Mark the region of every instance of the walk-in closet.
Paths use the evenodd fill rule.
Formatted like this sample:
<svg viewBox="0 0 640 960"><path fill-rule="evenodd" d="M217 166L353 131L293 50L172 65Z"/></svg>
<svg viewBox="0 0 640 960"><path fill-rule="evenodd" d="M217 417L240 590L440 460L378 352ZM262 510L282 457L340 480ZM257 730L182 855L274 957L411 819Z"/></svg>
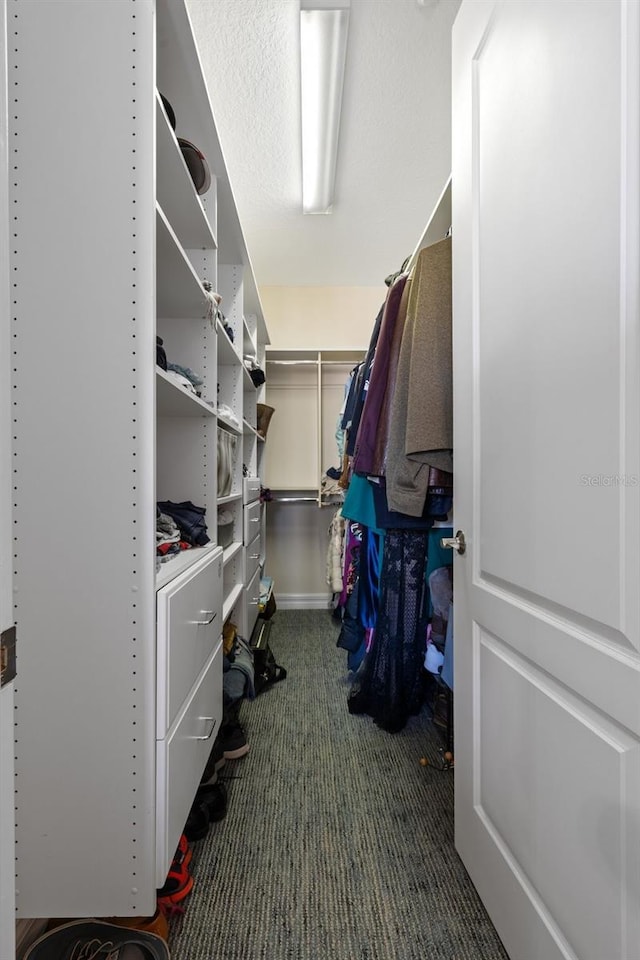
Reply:
<svg viewBox="0 0 640 960"><path fill-rule="evenodd" d="M0 960L640 960L640 110L640 0L39 0L0 0L0 652Z"/></svg>

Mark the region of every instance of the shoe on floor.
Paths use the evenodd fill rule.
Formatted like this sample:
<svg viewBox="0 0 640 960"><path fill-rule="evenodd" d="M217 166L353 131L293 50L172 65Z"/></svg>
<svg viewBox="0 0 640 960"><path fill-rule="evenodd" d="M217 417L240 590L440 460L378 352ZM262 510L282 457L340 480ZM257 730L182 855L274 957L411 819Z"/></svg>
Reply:
<svg viewBox="0 0 640 960"><path fill-rule="evenodd" d="M168 941L169 927L167 919L159 907L152 917L115 917L105 918L105 922L132 929L140 930L160 936L163 940Z"/></svg>
<svg viewBox="0 0 640 960"><path fill-rule="evenodd" d="M196 799L207 810L210 822L219 822L225 817L227 810L227 789L223 783L217 783L215 784L202 785L198 788Z"/></svg>
<svg viewBox="0 0 640 960"><path fill-rule="evenodd" d="M222 733L222 737L223 755L225 759L238 759L248 754L249 748L243 728L238 724L233 724L223 728Z"/></svg>
<svg viewBox="0 0 640 960"><path fill-rule="evenodd" d="M215 740L201 779L201 783L215 783L216 779L217 773L224 765L225 761L222 742L222 735L220 732Z"/></svg>
<svg viewBox="0 0 640 960"><path fill-rule="evenodd" d="M35 941L25 953L23 960L71 960L71 958L107 958L122 956L123 960L128 957L137 960L170 960L170 955L167 945L163 939L155 934L127 928L97 920L77 920L58 927L46 933Z"/></svg>
<svg viewBox="0 0 640 960"><path fill-rule="evenodd" d="M194 881L187 868L182 864L178 864L174 861L170 869L164 884L162 888L157 891L157 900L159 908L162 910L166 907L178 905L188 896L194 886Z"/></svg>
<svg viewBox="0 0 640 960"><path fill-rule="evenodd" d="M187 868L192 860L192 850L188 839L184 832L180 838L173 860L174 863L180 864Z"/></svg>
<svg viewBox="0 0 640 960"><path fill-rule="evenodd" d="M208 812L201 804L196 801L192 805L184 829L184 833L189 842L195 842L204 838L208 834L210 823Z"/></svg>

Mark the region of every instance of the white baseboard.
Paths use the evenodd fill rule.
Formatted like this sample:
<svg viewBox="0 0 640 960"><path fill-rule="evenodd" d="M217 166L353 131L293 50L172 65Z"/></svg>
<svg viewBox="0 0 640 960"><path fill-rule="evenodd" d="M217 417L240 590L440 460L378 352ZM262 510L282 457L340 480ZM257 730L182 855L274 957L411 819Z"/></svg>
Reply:
<svg viewBox="0 0 640 960"><path fill-rule="evenodd" d="M331 608L331 596L327 594L282 594L276 591L276 600L278 609L282 610L293 609L320 609L327 610Z"/></svg>

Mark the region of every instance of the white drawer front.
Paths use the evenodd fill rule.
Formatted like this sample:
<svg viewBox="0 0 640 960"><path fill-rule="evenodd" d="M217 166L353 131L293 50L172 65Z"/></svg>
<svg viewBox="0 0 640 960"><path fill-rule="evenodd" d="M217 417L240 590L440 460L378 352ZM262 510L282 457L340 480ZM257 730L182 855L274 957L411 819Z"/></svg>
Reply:
<svg viewBox="0 0 640 960"><path fill-rule="evenodd" d="M244 489L244 503L250 503L258 499L260 494L261 480L258 478L249 477L244 479L243 483Z"/></svg>
<svg viewBox="0 0 640 960"><path fill-rule="evenodd" d="M249 583L245 591L245 597L247 616L247 636L250 637L258 615L260 592L260 570L258 569Z"/></svg>
<svg viewBox="0 0 640 960"><path fill-rule="evenodd" d="M261 503L258 501L244 508L244 535L243 539L245 544L250 544L261 531Z"/></svg>
<svg viewBox="0 0 640 960"><path fill-rule="evenodd" d="M222 722L223 698L223 647L220 639L217 647L170 735L156 744L157 790L156 813L156 887L162 887L214 742Z"/></svg>
<svg viewBox="0 0 640 960"><path fill-rule="evenodd" d="M249 583L253 577L259 565L261 554L261 535L259 534L245 549L245 575L244 579L245 583Z"/></svg>
<svg viewBox="0 0 640 960"><path fill-rule="evenodd" d="M201 671L216 646L222 630L222 550L218 547L199 564L157 592L157 643L158 657L157 680L157 739L164 738Z"/></svg>

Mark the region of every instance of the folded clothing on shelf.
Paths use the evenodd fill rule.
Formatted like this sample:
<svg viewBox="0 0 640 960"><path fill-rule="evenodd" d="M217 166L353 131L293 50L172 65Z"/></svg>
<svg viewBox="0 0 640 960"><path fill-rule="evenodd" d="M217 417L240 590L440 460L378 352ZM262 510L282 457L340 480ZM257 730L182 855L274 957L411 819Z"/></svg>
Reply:
<svg viewBox="0 0 640 960"><path fill-rule="evenodd" d="M223 417L239 426L239 420L237 416L234 412L231 407L223 403L218 403L218 415Z"/></svg>
<svg viewBox="0 0 640 960"><path fill-rule="evenodd" d="M187 379L193 386L195 388L201 387L204 382L202 378L190 368L171 362L167 362L167 371L171 371L176 373Z"/></svg>
<svg viewBox="0 0 640 960"><path fill-rule="evenodd" d="M207 532L205 517L206 509L195 505L190 501L176 503L169 501L160 501L156 504L160 511L173 519L181 532L183 540L193 545L203 546L210 542Z"/></svg>
<svg viewBox="0 0 640 960"><path fill-rule="evenodd" d="M175 371L167 369L166 374L170 378L181 387L195 395L197 392L195 387L189 379Z"/></svg>

